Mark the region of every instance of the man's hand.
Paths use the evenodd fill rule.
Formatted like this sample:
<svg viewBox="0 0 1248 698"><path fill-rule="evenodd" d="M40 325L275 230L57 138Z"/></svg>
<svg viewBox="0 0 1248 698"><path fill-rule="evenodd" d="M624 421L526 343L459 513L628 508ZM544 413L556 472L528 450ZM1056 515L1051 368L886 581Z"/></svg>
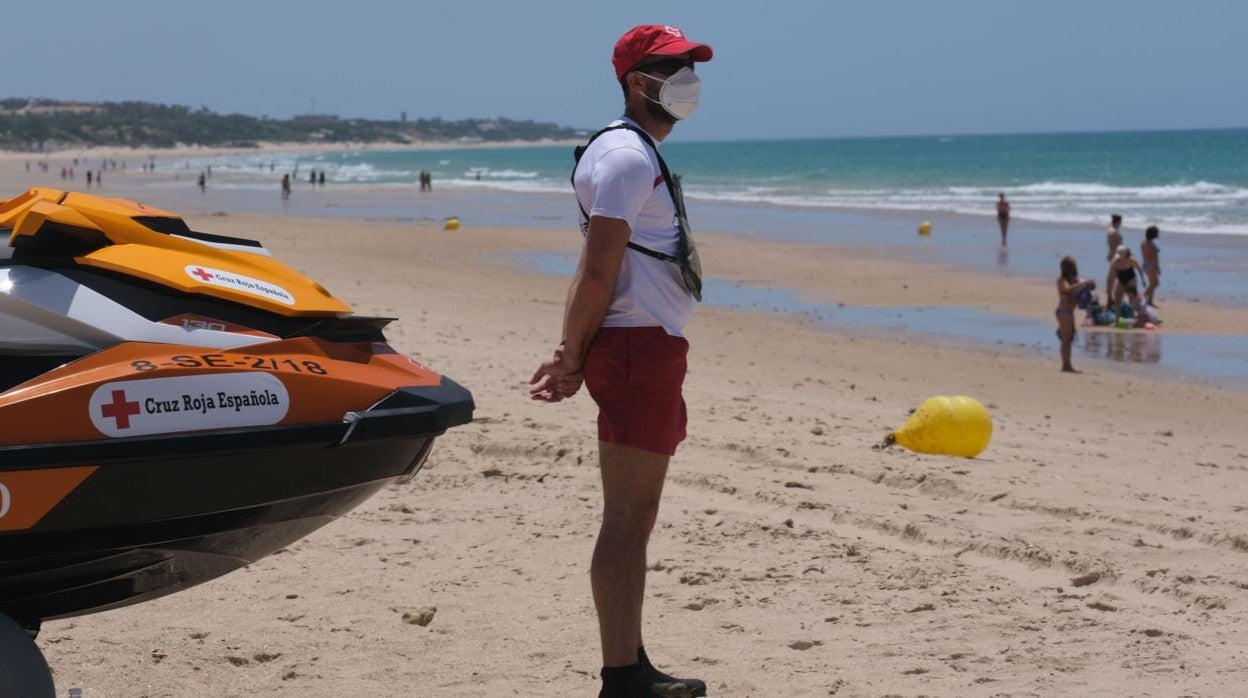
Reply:
<svg viewBox="0 0 1248 698"><path fill-rule="evenodd" d="M530 391L532 399L553 403L574 396L579 389L584 379L581 367L572 366L566 358L562 347L556 349L552 357L541 364L530 380Z"/></svg>

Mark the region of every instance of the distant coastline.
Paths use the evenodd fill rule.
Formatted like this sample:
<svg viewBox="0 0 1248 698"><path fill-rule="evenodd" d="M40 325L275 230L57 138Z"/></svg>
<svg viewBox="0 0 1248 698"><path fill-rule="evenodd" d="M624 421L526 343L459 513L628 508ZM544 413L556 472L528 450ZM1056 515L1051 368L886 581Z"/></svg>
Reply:
<svg viewBox="0 0 1248 698"><path fill-rule="evenodd" d="M588 131L549 123L503 118L446 120L439 118L408 118L405 111L395 120L347 118L332 114L303 114L284 120L238 114L218 114L207 109L142 102L86 102L28 98L4 98L0 100L0 150L32 154L51 154L84 149L111 148L129 151L207 148L235 152L254 152L262 148L299 146L319 150L376 146L399 150L408 147L497 147L518 142L537 144L575 140L587 135Z"/></svg>
<svg viewBox="0 0 1248 698"><path fill-rule="evenodd" d="M260 142L246 146L208 146L189 144L176 144L170 147L75 146L53 151L34 151L0 148L0 160L11 161L65 160L69 158L156 158L163 159L193 157L208 157L273 153L305 154L356 152L380 152L429 151L451 149L502 149L550 146L573 146L584 142L583 138L492 141L444 141L430 140L401 143L387 142Z"/></svg>

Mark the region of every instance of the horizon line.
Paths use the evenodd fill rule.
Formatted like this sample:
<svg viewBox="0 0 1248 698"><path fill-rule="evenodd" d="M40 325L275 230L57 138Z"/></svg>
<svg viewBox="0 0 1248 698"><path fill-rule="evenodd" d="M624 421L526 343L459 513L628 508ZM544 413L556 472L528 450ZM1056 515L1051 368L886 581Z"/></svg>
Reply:
<svg viewBox="0 0 1248 698"><path fill-rule="evenodd" d="M856 140L902 138L939 138L1053 135L1097 135L1159 133L1179 133L1248 130L1248 124L1233 126L1157 127L1114 129L1063 129L1051 131L1026 130L1020 131L988 131L815 135L788 137L720 137L681 139L687 143L716 143L750 141L773 142L795 142L815 140ZM298 117L335 117L339 119L403 123L398 119L394 119L336 114L292 114L287 117L273 117L265 113L259 115L240 112L223 112L210 109L205 104L198 107L170 102L157 102L138 99L108 100L85 100L45 97L0 97L0 101L12 99L40 100L70 104L140 103L161 106L175 106L195 110L205 109L219 116L246 116L259 120L294 120ZM447 119L441 116L409 116L408 121L420 120L461 121L486 121L504 119L520 122L545 123L558 128L592 133L596 128L560 124L556 122L543 122L533 117L524 118L499 115L488 117L465 117L461 119Z"/></svg>
<svg viewBox="0 0 1248 698"><path fill-rule="evenodd" d="M1056 135L1095 135L1208 132L1219 131L1248 131L1248 125L1236 126L1183 127L1163 128L1091 129L1056 130L1052 131L1009 131L932 133L902 133L859 135L842 135L781 137L721 138L692 139L682 142L691 143L720 143L736 141L795 142L817 140L861 140L899 138L957 138Z"/></svg>

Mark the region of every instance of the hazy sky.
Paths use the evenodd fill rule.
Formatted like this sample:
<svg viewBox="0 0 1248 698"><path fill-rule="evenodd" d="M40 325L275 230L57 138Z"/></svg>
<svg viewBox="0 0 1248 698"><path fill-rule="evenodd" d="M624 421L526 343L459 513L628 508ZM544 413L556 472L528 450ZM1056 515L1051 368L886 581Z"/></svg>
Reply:
<svg viewBox="0 0 1248 698"><path fill-rule="evenodd" d="M1248 127L1248 3L1241 0L967 0L705 0L606 2L559 0L354 0L161 2L114 0L107 2L7 3L0 17L4 30L0 95L93 100L135 99L209 107L215 111L286 117L311 110L348 116L394 118L404 109L412 117L511 117L593 128L618 114L622 98L610 67L611 50L620 33L638 23L679 25L692 39L713 44L717 58L698 70L704 81L702 107L676 134L682 140L1222 127Z"/></svg>

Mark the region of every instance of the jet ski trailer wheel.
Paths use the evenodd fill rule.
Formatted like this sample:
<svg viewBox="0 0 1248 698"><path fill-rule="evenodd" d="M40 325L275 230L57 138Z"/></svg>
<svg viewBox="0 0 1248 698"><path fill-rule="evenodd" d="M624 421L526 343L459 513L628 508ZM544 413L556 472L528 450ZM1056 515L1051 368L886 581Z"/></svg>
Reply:
<svg viewBox="0 0 1248 698"><path fill-rule="evenodd" d="M34 641L34 633L4 614L0 614L0 695L36 698L55 698L56 694L52 676L46 660Z"/></svg>

